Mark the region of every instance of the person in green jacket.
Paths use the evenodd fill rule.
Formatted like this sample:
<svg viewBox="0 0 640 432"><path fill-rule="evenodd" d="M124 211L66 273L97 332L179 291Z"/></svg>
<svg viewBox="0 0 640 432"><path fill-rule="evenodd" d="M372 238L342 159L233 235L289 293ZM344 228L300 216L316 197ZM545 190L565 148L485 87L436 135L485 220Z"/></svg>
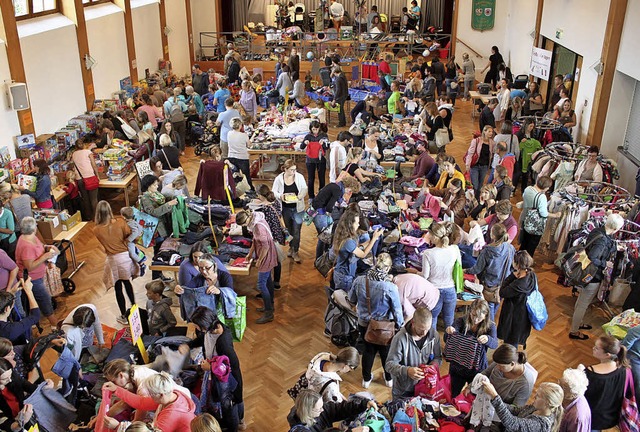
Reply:
<svg viewBox="0 0 640 432"><path fill-rule="evenodd" d="M141 211L158 219L157 232L158 236L155 240L154 251L154 256L159 250L160 246L166 237L170 235L172 228L172 222L171 215L173 211L173 207L178 204L178 200L174 199L170 201L166 201L165 197L159 192L159 179L153 175L150 174L143 177L140 183L140 187L142 194L139 200L139 206ZM152 271L152 279L162 278L162 272Z"/></svg>

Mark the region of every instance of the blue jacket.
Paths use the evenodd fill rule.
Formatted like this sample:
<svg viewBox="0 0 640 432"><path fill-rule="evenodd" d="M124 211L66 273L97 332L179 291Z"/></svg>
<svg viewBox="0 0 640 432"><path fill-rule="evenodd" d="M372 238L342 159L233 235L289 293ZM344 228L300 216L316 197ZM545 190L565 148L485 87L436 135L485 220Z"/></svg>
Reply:
<svg viewBox="0 0 640 432"><path fill-rule="evenodd" d="M26 190L22 191L35 199L37 203L45 202L51 199L51 180L49 175L37 174L36 176L37 180L36 191L34 192Z"/></svg>
<svg viewBox="0 0 640 432"><path fill-rule="evenodd" d="M472 268L465 270L466 273L478 275L481 282L488 287L500 286L502 279L511 274L511 266L515 253L515 248L509 243L503 243L498 246L487 245L481 250L476 263Z"/></svg>
<svg viewBox="0 0 640 432"><path fill-rule="evenodd" d="M371 313L369 313L366 291L366 276L359 276L354 281L348 298L350 302L357 305L357 312L359 325L366 327L371 319L391 319L395 321L398 328L404 326L404 319L397 286L394 283L385 281L375 281L369 280L369 288L371 308Z"/></svg>
<svg viewBox="0 0 640 432"><path fill-rule="evenodd" d="M629 356L632 357L638 361L640 361L640 327L631 327L622 341L622 345L623 345L627 348Z"/></svg>

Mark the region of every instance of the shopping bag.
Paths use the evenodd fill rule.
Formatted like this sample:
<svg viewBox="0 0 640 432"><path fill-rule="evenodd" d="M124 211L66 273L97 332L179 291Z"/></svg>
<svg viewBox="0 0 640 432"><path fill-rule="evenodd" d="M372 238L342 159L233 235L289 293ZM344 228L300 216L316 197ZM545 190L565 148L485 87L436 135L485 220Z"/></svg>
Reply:
<svg viewBox="0 0 640 432"><path fill-rule="evenodd" d="M617 278L614 282L611 289L609 293L608 302L610 305L617 306L622 306L627 298L631 291L630 283L628 280Z"/></svg>
<svg viewBox="0 0 640 432"><path fill-rule="evenodd" d="M60 294L64 291L64 287L62 282L60 269L55 264L51 262L47 262L44 280L46 288L48 289L50 295L54 297Z"/></svg>
<svg viewBox="0 0 640 432"><path fill-rule="evenodd" d="M225 318L222 312L222 308L218 308L218 317L222 323L223 323L230 329L234 342L241 342L246 328L246 296L238 296L236 299L236 310L234 318Z"/></svg>
<svg viewBox="0 0 640 432"><path fill-rule="evenodd" d="M548 314L544 299L539 290L537 278L536 276L535 288L527 297L526 303L528 314L532 327L540 332L544 327L548 319Z"/></svg>
<svg viewBox="0 0 640 432"><path fill-rule="evenodd" d="M627 367L626 374L624 393L621 412L618 426L621 432L640 432L640 417L636 399L635 398L634 384L631 370Z"/></svg>
<svg viewBox="0 0 640 432"><path fill-rule="evenodd" d="M456 261L453 268L453 277L455 284L457 294L458 293L462 293L464 290L464 276L461 262L457 259Z"/></svg>

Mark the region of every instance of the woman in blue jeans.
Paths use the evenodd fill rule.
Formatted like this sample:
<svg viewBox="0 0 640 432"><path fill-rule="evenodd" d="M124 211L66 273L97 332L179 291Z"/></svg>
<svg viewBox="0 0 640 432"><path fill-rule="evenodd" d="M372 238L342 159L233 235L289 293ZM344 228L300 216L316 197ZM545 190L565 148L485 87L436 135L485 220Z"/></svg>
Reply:
<svg viewBox="0 0 640 432"><path fill-rule="evenodd" d="M279 174L274 180L272 191L274 195L282 204L282 216L286 227L293 239L289 243L289 249L288 256L292 257L296 263L302 263L298 253L299 249L301 235L302 215L305 209L305 204L304 200L308 190L305 180L303 175L297 172L297 168L295 162L291 159L287 159L282 166L283 173Z"/></svg>
<svg viewBox="0 0 640 432"><path fill-rule="evenodd" d="M55 246L49 245L45 246L36 236L37 226L35 219L31 217L26 217L20 223L22 235L19 237L16 248L16 262L22 275L26 272L31 277L33 286L32 291L42 314L48 319L52 327L56 326L58 321L53 311L52 301L49 292L44 283L44 277L46 273L46 262L61 253Z"/></svg>
<svg viewBox="0 0 640 432"><path fill-rule="evenodd" d="M336 257L336 263L334 268L333 279L335 289L340 289L349 292L354 279L356 275L357 265L357 261L367 256L374 246L377 240L383 234L383 229L379 229L374 231L369 241L360 245L358 243L358 231L360 224L360 216L354 211L345 211L338 223L333 238L333 252Z"/></svg>
<svg viewBox="0 0 640 432"><path fill-rule="evenodd" d="M253 242L249 253L247 259L252 258L255 251L256 259L256 266L258 269L258 278L257 287L261 294L264 304L264 308L258 308L258 312L262 312L265 314L255 322L258 324L263 324L273 321L274 317L274 287L271 272L278 264L278 256L276 246L268 224L265 219L264 213L258 212L250 213L246 211L242 211L236 215L236 223L242 226L246 226L253 235Z"/></svg>
<svg viewBox="0 0 640 432"><path fill-rule="evenodd" d="M475 193L476 199L479 198L481 188L489 171L491 162L495 151L495 142L493 141L494 131L490 125L486 125L483 130L481 137L473 139L465 156L465 163L470 173L471 180Z"/></svg>
<svg viewBox="0 0 640 432"><path fill-rule="evenodd" d="M590 283L580 289L580 293L576 302L569 335L571 339L585 340L589 338L586 334L580 332L580 330L591 330L592 326L583 322L586 311L598 292L602 280L604 276L603 273L607 266L608 261L612 258L616 251L616 244L612 236L624 226L624 218L618 214L611 214L607 218L603 227L596 228L589 235L586 241L585 251L590 261L597 267L597 271Z"/></svg>
<svg viewBox="0 0 640 432"><path fill-rule="evenodd" d="M453 324L456 304L457 300L455 284L453 277L453 268L456 262L461 263L461 256L460 251L457 245L451 245L451 238L454 233L455 224L448 222L435 223L429 232L430 236L430 241L435 247L425 250L423 254L423 277L433 284L440 292L440 296L438 302L432 312L433 317L432 326L436 330L438 316L442 311L445 329Z"/></svg>

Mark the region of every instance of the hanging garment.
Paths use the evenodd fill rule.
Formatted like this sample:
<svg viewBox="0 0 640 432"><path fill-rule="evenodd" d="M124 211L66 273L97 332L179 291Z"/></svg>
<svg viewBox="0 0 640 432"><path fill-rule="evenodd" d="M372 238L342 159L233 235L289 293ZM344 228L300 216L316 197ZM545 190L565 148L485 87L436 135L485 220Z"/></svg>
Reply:
<svg viewBox="0 0 640 432"><path fill-rule="evenodd" d="M172 212L171 216L173 228L173 237L178 239L181 235L186 233L190 223L189 218L188 210L183 196L179 196L175 198L178 203L172 207Z"/></svg>
<svg viewBox="0 0 640 432"><path fill-rule="evenodd" d="M213 200L220 201L227 201L227 197L225 189L225 179L224 175L225 169L225 163L220 161L209 160L201 162L198 173L194 193L206 201L209 197ZM236 197L236 186L230 169L226 169L227 173L226 181L229 186L232 199Z"/></svg>
<svg viewBox="0 0 640 432"><path fill-rule="evenodd" d="M558 166L555 171L551 174L551 178L555 180L554 190L558 191L564 188L568 184L573 181L573 176L575 169L575 163L570 161L562 161Z"/></svg>
<svg viewBox="0 0 640 432"><path fill-rule="evenodd" d="M473 403L472 408L470 423L475 426L482 424L484 426L491 426L495 411L491 403L491 398L485 393L483 385L484 382L490 379L486 376L478 373L473 380L470 387L472 393L476 394L476 398Z"/></svg>
<svg viewBox="0 0 640 432"><path fill-rule="evenodd" d="M37 408L37 415L35 410L34 413L38 425L48 431L66 431L71 423L76 419L76 408L68 402L65 399L56 389L46 387L48 383L41 383L28 399L23 400L25 404L30 404Z"/></svg>

